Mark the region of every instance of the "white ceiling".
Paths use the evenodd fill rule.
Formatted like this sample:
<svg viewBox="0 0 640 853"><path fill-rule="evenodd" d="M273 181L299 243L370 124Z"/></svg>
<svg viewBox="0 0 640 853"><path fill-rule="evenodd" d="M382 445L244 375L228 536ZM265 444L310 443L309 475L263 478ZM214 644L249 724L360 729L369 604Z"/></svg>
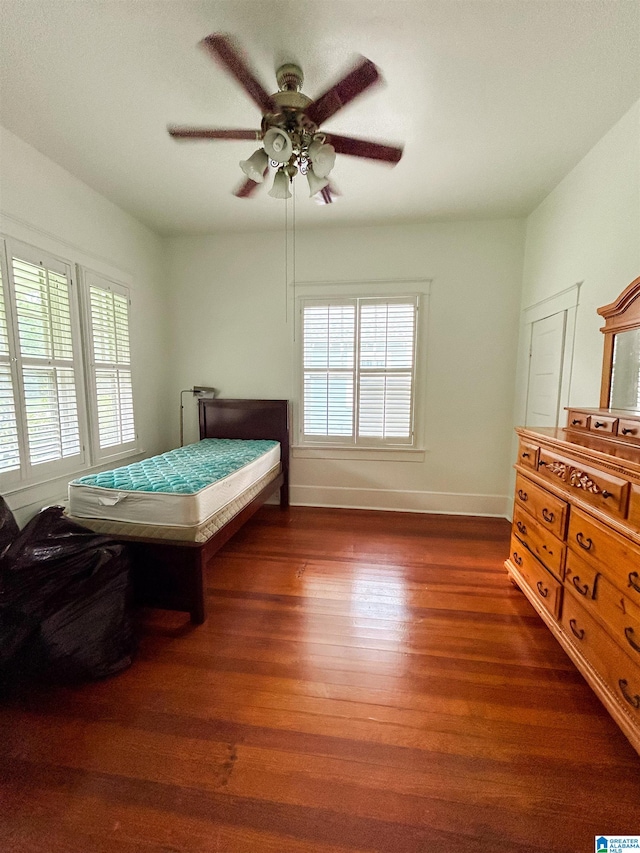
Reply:
<svg viewBox="0 0 640 853"><path fill-rule="evenodd" d="M195 0L191 2L125 0L0 0L0 123L148 225L164 234L282 226L285 203L269 198L264 187L251 201L230 194L243 177L237 164L255 149L253 142L175 142L166 134L167 123L258 128L260 111L240 88L197 44L208 33L220 31L235 36L266 89L276 91L274 69L284 61L298 61L305 74L304 92L314 98L351 66L355 53L367 56L380 67L386 84L364 95L326 123L327 131L405 144L405 156L396 168L340 155L332 176L344 196L334 206L319 206L307 198L306 180L298 178L296 222L305 225L526 215L640 96L640 3L635 0L447 0Z"/></svg>

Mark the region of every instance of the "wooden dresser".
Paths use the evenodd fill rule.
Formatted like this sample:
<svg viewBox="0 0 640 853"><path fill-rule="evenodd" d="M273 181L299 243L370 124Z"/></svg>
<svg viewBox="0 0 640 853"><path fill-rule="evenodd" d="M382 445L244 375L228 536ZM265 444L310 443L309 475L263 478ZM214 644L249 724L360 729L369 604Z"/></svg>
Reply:
<svg viewBox="0 0 640 853"><path fill-rule="evenodd" d="M636 750L640 753L640 276L612 303L597 310L603 318L604 350L599 409L569 408L566 428L520 428L514 511L510 555L505 564L513 581L519 586L605 705Z"/></svg>
<svg viewBox="0 0 640 853"><path fill-rule="evenodd" d="M571 409L567 428L520 428L511 548L506 566L512 579L528 598L610 712L636 750L640 753L640 415L619 417L615 410ZM617 440L618 429L637 430L631 441ZM610 439L599 437L605 421Z"/></svg>

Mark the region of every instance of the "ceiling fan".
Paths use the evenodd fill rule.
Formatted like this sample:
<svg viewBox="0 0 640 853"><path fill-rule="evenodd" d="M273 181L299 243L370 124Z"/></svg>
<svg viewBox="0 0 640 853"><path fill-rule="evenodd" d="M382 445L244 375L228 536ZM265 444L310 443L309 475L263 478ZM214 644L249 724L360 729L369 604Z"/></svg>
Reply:
<svg viewBox="0 0 640 853"><path fill-rule="evenodd" d="M276 198L290 198L289 185L298 172L307 176L311 195L324 203L331 203L337 192L328 177L335 161L336 153L385 162L394 165L401 159L403 148L320 131L321 125L381 78L374 63L363 57L343 78L314 100L302 93L303 74L299 66L290 63L279 66L276 76L279 91L270 95L257 79L228 36L215 32L200 43L220 65L236 79L262 112L260 130L202 128L198 127L168 126L169 135L178 140L252 140L261 141L263 146L239 164L247 178L233 193L240 198L251 197L267 174L270 165L277 169L270 195Z"/></svg>

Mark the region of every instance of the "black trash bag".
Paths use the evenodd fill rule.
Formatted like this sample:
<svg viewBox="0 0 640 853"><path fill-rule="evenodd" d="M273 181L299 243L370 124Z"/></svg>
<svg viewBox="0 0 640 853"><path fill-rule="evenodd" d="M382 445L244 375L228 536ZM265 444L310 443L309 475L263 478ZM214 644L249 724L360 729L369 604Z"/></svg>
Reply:
<svg viewBox="0 0 640 853"><path fill-rule="evenodd" d="M117 673L131 664L135 647L132 613L132 591L129 560L124 546L110 538L93 533L65 517L61 507L49 507L35 516L18 535L0 560L3 589L0 599L0 647L4 641L3 633L19 645L19 635L29 644L29 661L47 669L49 675L73 680L102 678Z"/></svg>
<svg viewBox="0 0 640 853"><path fill-rule="evenodd" d="M0 557L18 536L19 532L19 527L11 511L2 496L0 496Z"/></svg>

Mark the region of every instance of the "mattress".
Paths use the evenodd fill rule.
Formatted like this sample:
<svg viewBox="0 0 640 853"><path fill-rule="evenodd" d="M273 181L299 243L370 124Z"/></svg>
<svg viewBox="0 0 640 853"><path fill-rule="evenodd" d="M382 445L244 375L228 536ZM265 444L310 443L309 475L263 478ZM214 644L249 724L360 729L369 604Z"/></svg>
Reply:
<svg viewBox="0 0 640 853"><path fill-rule="evenodd" d="M205 439L199 442L121 468L82 477L69 483L68 515L77 518L104 519L127 523L173 528L192 528L201 525L274 470L277 477L280 460L280 446L278 442L265 440Z"/></svg>

